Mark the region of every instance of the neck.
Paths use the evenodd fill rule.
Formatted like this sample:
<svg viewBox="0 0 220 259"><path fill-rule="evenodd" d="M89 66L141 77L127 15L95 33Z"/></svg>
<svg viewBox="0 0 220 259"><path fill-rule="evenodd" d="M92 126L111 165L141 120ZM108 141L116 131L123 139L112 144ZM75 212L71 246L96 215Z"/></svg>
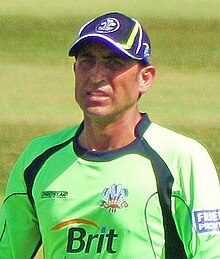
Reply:
<svg viewBox="0 0 220 259"><path fill-rule="evenodd" d="M140 121L141 117L139 111L131 116L121 116L115 120L111 122L106 122L104 121L91 119L90 117L84 117L84 128L82 132L79 137L79 142L83 147L93 151L104 150L111 150L120 148L127 145L135 140L135 128L137 124Z"/></svg>

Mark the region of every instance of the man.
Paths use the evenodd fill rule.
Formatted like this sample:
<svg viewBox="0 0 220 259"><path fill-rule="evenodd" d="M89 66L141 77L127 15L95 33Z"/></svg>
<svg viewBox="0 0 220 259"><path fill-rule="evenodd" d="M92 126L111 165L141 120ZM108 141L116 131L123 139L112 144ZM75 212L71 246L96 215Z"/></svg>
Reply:
<svg viewBox="0 0 220 259"><path fill-rule="evenodd" d="M80 125L52 135L41 137L31 142L17 161L9 180L0 220L0 258L32 258L42 243L46 259L73 258L169 258L205 258L220 258L220 193L218 177L214 166L206 150L195 141L180 135L151 122L146 114L139 112L138 101L142 94L147 92L155 77L155 68L150 64L151 46L148 36L140 24L135 20L118 13L109 13L90 21L82 27L77 38L71 47L69 54L77 59L74 65L75 79L75 98L83 112L83 121Z"/></svg>

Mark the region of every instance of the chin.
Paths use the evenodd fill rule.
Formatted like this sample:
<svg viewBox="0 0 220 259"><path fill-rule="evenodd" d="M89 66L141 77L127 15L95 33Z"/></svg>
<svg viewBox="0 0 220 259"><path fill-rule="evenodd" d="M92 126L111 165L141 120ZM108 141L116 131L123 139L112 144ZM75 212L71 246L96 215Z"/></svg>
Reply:
<svg viewBox="0 0 220 259"><path fill-rule="evenodd" d="M110 120L112 114L109 109L105 109L101 108L97 109L97 106L94 110L94 108L90 109L87 109L84 113L85 117L88 117L95 120L106 120L106 119Z"/></svg>
<svg viewBox="0 0 220 259"><path fill-rule="evenodd" d="M104 110L103 107L94 107L90 108L92 107L88 108L85 110L85 114L89 115L90 116L94 116L101 117L106 116L109 112L109 110L105 108Z"/></svg>

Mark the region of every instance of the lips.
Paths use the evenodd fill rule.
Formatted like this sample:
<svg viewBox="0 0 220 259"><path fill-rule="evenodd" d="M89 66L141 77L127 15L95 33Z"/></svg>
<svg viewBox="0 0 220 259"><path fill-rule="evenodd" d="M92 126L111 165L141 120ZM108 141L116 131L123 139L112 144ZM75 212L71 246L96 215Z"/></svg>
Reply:
<svg viewBox="0 0 220 259"><path fill-rule="evenodd" d="M86 94L87 95L86 100L87 100L87 104L89 104L89 103L96 106L97 105L104 105L108 99L109 97L109 93L105 90L99 88L95 88L97 89L89 90L87 91Z"/></svg>
<svg viewBox="0 0 220 259"><path fill-rule="evenodd" d="M88 91L87 94L89 96L106 97L108 97L108 93L106 91L99 89L97 89L93 91Z"/></svg>

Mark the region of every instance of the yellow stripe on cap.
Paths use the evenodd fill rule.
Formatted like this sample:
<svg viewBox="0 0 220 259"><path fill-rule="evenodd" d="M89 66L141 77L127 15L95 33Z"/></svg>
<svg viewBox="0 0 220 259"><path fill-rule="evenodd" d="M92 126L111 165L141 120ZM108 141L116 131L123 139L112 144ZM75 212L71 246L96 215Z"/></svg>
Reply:
<svg viewBox="0 0 220 259"><path fill-rule="evenodd" d="M132 46L134 42L136 36L138 32L139 27L140 26L136 23L128 39L126 44L120 44L120 46L124 49L131 49Z"/></svg>

